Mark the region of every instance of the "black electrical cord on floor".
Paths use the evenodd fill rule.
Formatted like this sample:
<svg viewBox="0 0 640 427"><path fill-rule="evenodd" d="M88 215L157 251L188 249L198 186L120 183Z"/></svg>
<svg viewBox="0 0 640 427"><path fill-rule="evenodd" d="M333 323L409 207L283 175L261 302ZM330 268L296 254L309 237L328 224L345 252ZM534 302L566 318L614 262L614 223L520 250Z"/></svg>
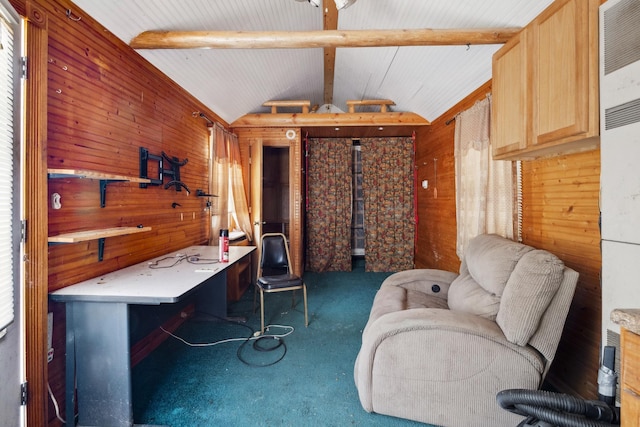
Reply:
<svg viewBox="0 0 640 427"><path fill-rule="evenodd" d="M279 337L271 335L263 335L254 340L252 348L257 351L264 352L271 352L283 346L283 351L281 356L273 362L264 364L257 364L249 362L242 357L242 352L247 343L253 338L253 334L245 340L239 347L237 351L237 356L240 361L248 366L261 367L265 367L274 365L281 361L285 356L287 352L287 348L283 339ZM267 340L274 341L277 343L273 346L267 347L262 346L260 343Z"/></svg>

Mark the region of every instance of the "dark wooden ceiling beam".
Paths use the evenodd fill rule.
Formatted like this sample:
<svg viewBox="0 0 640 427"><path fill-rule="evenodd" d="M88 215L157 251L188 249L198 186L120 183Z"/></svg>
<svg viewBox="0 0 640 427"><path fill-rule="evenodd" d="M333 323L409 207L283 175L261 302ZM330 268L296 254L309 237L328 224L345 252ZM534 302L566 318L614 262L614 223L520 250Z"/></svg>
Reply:
<svg viewBox="0 0 640 427"><path fill-rule="evenodd" d="M347 30L246 32L240 31L146 31L131 39L130 46L135 49L181 49L204 48L262 49L285 48L319 48L364 47L415 46L502 44L519 32L521 28L487 28L483 29L411 29L389 30Z"/></svg>

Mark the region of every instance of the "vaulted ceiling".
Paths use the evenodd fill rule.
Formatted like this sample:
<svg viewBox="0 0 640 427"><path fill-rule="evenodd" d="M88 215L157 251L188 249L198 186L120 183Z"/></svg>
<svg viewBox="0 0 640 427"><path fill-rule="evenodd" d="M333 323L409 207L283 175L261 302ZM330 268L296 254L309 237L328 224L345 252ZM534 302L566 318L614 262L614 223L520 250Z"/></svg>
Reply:
<svg viewBox="0 0 640 427"><path fill-rule="evenodd" d="M504 35L526 25L553 1L545 0L359 0L347 8L337 11L333 0L316 0L323 4L319 8L306 1L284 0L74 0L80 10L73 12L79 16L86 12L127 44L145 31L209 31L222 38L241 32L250 39L266 39L268 47L250 47L247 41L234 41L211 48L179 48L170 44L137 49L141 55L229 123L249 113L265 113L271 110L262 104L271 100L309 100L320 112L347 111L347 100L388 99L395 103L388 111L415 113L429 121L437 118L471 92L491 78L491 56L502 44L463 38L441 45L405 45L401 38L413 36L412 30L470 30L474 32ZM368 30L379 30L383 41L369 44L388 44L380 47L327 47L326 41L311 47L283 47L283 41L295 35L305 41L302 46L312 46L320 31L332 31L343 38L353 34L371 40L376 33ZM362 46L362 42L341 41L342 45ZM360 107L364 111L375 111L375 107ZM393 37L400 37L399 42L386 42ZM387 33L381 30L408 30Z"/></svg>

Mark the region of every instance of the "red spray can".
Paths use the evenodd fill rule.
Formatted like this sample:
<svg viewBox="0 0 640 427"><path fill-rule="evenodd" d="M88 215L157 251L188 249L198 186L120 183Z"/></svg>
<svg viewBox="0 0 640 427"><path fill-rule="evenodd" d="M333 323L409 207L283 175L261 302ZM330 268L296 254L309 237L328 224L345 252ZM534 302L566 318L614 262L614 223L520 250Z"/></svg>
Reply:
<svg viewBox="0 0 640 427"><path fill-rule="evenodd" d="M219 262L229 262L229 229L220 229L219 246Z"/></svg>

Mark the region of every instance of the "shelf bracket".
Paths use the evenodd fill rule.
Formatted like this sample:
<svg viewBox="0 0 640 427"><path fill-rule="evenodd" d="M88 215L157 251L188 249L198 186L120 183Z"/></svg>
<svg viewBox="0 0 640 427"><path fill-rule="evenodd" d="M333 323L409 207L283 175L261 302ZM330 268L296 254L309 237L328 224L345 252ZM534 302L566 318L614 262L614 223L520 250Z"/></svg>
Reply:
<svg viewBox="0 0 640 427"><path fill-rule="evenodd" d="M98 239L98 260L99 262L103 261L104 251L105 242L105 238L103 237Z"/></svg>
<svg viewBox="0 0 640 427"><path fill-rule="evenodd" d="M99 262L103 261L104 255L105 239L107 238L102 237L97 239L98 243L98 260ZM48 242L48 246L55 246L67 244L69 243L57 242Z"/></svg>
<svg viewBox="0 0 640 427"><path fill-rule="evenodd" d="M118 182L124 182L124 180L112 179L101 179L100 182L100 204L101 208L105 207L106 194L106 190L107 186L109 183Z"/></svg>

